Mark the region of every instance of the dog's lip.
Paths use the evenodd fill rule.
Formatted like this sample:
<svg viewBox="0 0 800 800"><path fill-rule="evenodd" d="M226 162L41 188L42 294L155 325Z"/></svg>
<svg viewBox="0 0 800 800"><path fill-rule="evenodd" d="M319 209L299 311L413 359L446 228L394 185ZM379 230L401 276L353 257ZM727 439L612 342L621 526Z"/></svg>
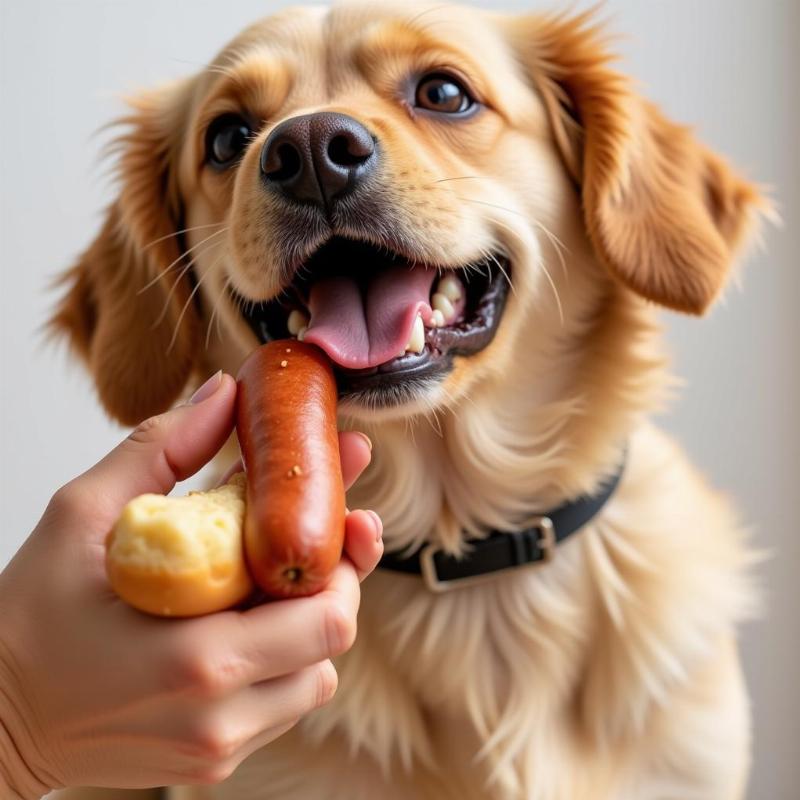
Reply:
<svg viewBox="0 0 800 800"><path fill-rule="evenodd" d="M467 294L467 303L463 317L454 323L441 327L426 327L424 349L419 353L409 352L367 369L351 369L334 363L340 396L344 397L366 391L374 395L376 390L396 388L399 384L438 380L449 372L453 364L453 355L469 356L485 348L493 338L503 313L509 286L508 280L511 264L503 254L497 253L475 262L440 270L443 275L453 273L463 280ZM315 279L302 265L296 270L293 278L276 298L258 303L248 301L229 289L234 302L260 342L289 337L287 326L288 310L308 297L308 287ZM408 256L386 248L375 248L374 258L378 266L408 260ZM352 245L357 248L372 247L368 242L356 241Z"/></svg>

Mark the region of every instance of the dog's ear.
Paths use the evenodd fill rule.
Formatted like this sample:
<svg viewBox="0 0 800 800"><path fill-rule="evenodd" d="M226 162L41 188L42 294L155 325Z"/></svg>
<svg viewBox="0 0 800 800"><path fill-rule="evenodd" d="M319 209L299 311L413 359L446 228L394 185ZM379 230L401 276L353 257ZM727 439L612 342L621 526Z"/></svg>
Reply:
<svg viewBox="0 0 800 800"><path fill-rule="evenodd" d="M128 425L167 408L183 390L192 370L197 345L199 321L192 305L190 280L185 271L177 234L182 214L176 175L176 162L190 98L191 82L183 81L136 97L131 103L132 113L121 120L127 131L114 143L120 154L117 167L120 186L119 198L111 205L100 234L59 282L67 288L48 326L54 334L67 334L75 350L85 359L94 378L101 401L110 415Z"/></svg>
<svg viewBox="0 0 800 800"><path fill-rule="evenodd" d="M642 296L672 309L697 314L704 312L721 290L736 254L761 211L768 209L755 187L736 175L729 166L699 143L688 129L672 123L652 104L637 95L630 80L610 67L613 58L600 29L593 24L592 11L576 16L528 17L505 26L531 81L544 100L554 136L566 166L579 188L587 232L598 256L613 275Z"/></svg>

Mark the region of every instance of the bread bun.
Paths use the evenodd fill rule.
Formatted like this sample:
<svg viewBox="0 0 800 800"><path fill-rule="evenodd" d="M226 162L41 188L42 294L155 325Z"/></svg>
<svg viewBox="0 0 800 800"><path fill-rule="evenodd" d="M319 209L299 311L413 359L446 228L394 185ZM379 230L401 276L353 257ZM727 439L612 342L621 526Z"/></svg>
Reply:
<svg viewBox="0 0 800 800"><path fill-rule="evenodd" d="M245 473L238 473L225 485L207 492L195 492L176 498L153 494L140 495L128 503L107 539L106 568L111 587L124 601L139 610L160 616L185 617L215 612L235 605L249 596L254 586L246 567L242 545L242 530L245 507Z"/></svg>

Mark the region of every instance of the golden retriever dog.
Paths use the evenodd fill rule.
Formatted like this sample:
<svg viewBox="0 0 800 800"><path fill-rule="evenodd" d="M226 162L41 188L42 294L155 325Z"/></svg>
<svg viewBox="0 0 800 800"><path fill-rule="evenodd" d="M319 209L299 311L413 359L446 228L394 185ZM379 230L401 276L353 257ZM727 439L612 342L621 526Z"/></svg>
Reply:
<svg viewBox="0 0 800 800"><path fill-rule="evenodd" d="M286 11L250 26L198 74L136 97L119 144L119 193L97 238L65 277L64 297L52 321L85 359L107 412L127 425L162 411L216 368L233 372L260 341L294 335L322 346L336 363L342 426L364 429L374 440L374 461L348 497L350 506L375 508L384 519L386 550L410 555L426 543L453 557L467 557L481 537L523 530L534 516L596 493L621 471L619 485L597 514L539 562L439 587L434 578L380 568L364 582L357 640L337 664L341 684L334 699L217 783L168 789L171 800L513 800L733 800L744 797L749 761L750 713L735 643L736 625L752 609L751 553L731 507L692 467L678 446L647 421L671 389L656 314L659 306L699 316L711 306L767 206L757 189L639 94L616 68L603 31L591 13L514 16L451 5L371 2Z"/></svg>

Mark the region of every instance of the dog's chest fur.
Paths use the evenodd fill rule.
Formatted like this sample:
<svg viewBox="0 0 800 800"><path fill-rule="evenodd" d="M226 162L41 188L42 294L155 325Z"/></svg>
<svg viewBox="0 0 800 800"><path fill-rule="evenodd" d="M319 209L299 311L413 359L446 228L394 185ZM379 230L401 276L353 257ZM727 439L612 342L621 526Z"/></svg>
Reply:
<svg viewBox="0 0 800 800"><path fill-rule="evenodd" d="M736 798L740 790L748 742L746 702L733 643L733 624L747 609L750 593L743 575L748 557L728 506L705 486L676 447L655 429L643 424L630 436L627 466L618 491L596 521L559 548L555 561L543 568L526 568L485 585L433 596L417 578L377 572L365 581L356 644L338 663L341 685L332 703L244 763L226 784L190 797L300 800L446 798L541 798L547 800L682 798ZM446 494L435 474L428 480L408 480L417 502L401 506L406 519ZM400 503L403 482L393 471L401 460L375 462L390 501ZM414 446L419 471L442 441L437 432L417 430Z"/></svg>

